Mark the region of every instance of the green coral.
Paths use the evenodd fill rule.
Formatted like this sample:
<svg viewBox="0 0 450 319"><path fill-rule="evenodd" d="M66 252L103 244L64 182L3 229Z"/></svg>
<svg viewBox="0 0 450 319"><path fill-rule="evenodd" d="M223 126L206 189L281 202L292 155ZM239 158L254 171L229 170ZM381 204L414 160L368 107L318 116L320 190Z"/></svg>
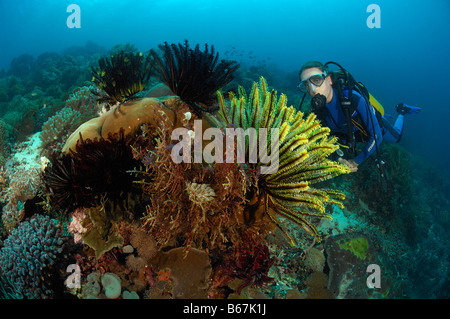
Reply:
<svg viewBox="0 0 450 319"><path fill-rule="evenodd" d="M365 260L367 256L367 252L369 248L369 245L367 239L363 237L360 237L356 238L352 238L347 240L343 240L339 241L339 247L343 249L347 250L351 252L357 257L362 260Z"/></svg>

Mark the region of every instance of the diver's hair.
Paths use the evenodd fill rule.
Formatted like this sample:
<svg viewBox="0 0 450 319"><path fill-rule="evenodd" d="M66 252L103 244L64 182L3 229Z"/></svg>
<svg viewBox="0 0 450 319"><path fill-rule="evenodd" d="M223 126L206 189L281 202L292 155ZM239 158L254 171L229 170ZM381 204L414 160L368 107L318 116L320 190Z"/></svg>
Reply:
<svg viewBox="0 0 450 319"><path fill-rule="evenodd" d="M323 72L327 74L331 74L330 73L329 69L320 62L318 61L308 61L302 66L299 72L299 78L301 82L301 75L304 70L311 68L317 68L321 70Z"/></svg>

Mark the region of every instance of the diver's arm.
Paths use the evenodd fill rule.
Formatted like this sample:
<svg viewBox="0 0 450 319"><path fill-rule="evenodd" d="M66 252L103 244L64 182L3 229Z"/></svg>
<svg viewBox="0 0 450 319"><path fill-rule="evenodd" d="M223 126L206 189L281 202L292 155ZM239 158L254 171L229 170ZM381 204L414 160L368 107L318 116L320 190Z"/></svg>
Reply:
<svg viewBox="0 0 450 319"><path fill-rule="evenodd" d="M376 115L372 107L368 107L368 106L364 98L360 98L358 105L357 110L356 110L360 115L367 131L369 135L369 140L366 144L363 149L354 159L355 163L359 165L360 164L375 152L376 148L379 147L383 139L381 129L377 120ZM374 139L376 134L376 140ZM370 113L368 112L370 108ZM377 145L374 144L377 143Z"/></svg>

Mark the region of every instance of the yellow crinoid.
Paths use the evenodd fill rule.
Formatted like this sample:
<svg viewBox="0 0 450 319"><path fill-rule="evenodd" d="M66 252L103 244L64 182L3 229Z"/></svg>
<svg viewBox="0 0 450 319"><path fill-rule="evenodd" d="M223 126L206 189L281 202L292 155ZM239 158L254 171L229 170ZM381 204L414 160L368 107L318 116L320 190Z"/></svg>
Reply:
<svg viewBox="0 0 450 319"><path fill-rule="evenodd" d="M310 186L314 184L349 172L348 168L327 158L339 148L336 137L331 137L329 128L322 126L313 113L306 116L292 106L288 107L286 95L282 94L278 97L275 90L269 91L265 78L261 77L259 83L254 83L250 95L247 96L243 87L239 87L237 94L230 92L227 103L222 93L218 92L219 110L218 117L226 127L238 127L244 130L254 127L257 137L245 139L246 163L250 169L258 169L258 180L255 186L256 205L263 206L264 213L281 229L294 246L295 242L277 217L278 215L293 221L319 240L321 239L316 227L310 217L331 217L325 210L326 204L335 204L343 208L342 200L346 198L342 192L330 189L318 189ZM267 154L260 154L256 162L251 163L247 160L260 142L261 133L267 135ZM277 162L278 165L271 165L263 174L261 168L268 163ZM266 159L262 161L265 155Z"/></svg>

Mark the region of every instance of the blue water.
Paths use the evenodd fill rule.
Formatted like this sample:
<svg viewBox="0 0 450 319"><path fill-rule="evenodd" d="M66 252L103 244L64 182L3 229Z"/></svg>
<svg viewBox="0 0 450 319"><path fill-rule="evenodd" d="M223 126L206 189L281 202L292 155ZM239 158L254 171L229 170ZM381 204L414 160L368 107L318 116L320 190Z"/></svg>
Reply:
<svg viewBox="0 0 450 319"><path fill-rule="evenodd" d="M400 102L423 108L421 113L406 116L405 129L400 145L414 155L449 177L450 148L448 139L449 135L450 103L448 97L450 82L450 0L347 0L343 1L329 0L318 1L310 0L148 0L125 0L117 1L95 0L0 0L0 70L8 70L13 59L25 53L36 57L45 52L61 52L70 47L92 43L107 50L117 44L131 43L144 52L164 42L177 43L188 39L192 47L197 43L214 45L221 58L230 58L245 66L264 64L280 77L290 78L294 89L297 81L293 76L307 60L336 61L346 67L356 78L365 84L389 114L396 115L394 106ZM70 14L66 8L71 4L78 4L81 10L81 28L69 28L66 21ZM380 7L380 28L369 28L367 20L371 13L366 10L371 3Z"/></svg>
<svg viewBox="0 0 450 319"><path fill-rule="evenodd" d="M268 61L281 70L291 72L298 70L305 61L313 59L325 62L329 60L338 61L352 72L356 78L362 81L389 112L395 114L393 106L400 102L423 107L423 113L407 118L402 145L450 175L447 163L450 159L447 137L447 120L450 116L450 107L446 94L449 85L450 27L450 2L445 0L424 1L420 0L399 0L394 2L385 0L309 1L280 0L276 1L247 0L243 1L176 0L128 1L79 0L67 1L45 0L32 1L26 0L11 1L1 0L0 39L3 47L0 53L0 68L8 69L11 59L23 53L38 55L47 51L59 51L74 45L83 45L90 41L107 48L119 43L131 43L141 50L147 50L165 41L177 43L187 39L192 43L204 43L213 44L219 53L234 51L243 53L238 62ZM81 11L81 29L69 29L65 23L69 15L66 10L70 3L79 4ZM366 21L370 14L366 9L372 2L380 6L381 28L368 28Z"/></svg>

